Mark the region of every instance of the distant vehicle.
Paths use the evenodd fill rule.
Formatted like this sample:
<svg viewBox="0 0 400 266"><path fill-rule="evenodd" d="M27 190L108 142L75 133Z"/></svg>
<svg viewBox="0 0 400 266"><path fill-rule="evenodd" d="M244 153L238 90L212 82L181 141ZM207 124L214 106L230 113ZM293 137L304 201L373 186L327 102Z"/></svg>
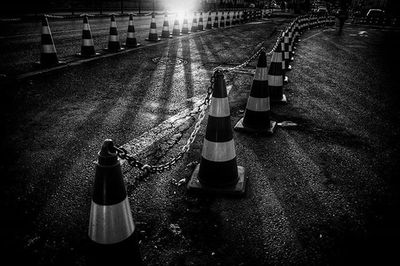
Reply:
<svg viewBox="0 0 400 266"><path fill-rule="evenodd" d="M321 15L327 15L328 11L326 7L318 7L316 11L316 14Z"/></svg>
<svg viewBox="0 0 400 266"><path fill-rule="evenodd" d="M373 18L371 17L377 18L375 17L381 18L385 16L385 14L383 10L379 9L369 9L369 11L368 11L366 16Z"/></svg>

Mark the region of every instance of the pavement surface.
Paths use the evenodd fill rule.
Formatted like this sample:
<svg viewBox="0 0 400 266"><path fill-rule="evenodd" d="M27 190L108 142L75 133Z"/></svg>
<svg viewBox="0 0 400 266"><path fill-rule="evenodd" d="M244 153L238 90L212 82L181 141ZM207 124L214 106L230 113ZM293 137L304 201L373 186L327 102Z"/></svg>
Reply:
<svg viewBox="0 0 400 266"><path fill-rule="evenodd" d="M200 157L206 120L188 154L170 170L146 176L124 163L123 169L143 262L147 265L289 265L398 264L399 219L398 215L399 121L400 115L397 71L399 32L348 26L340 36L333 27L306 31L297 47L293 70L287 73L291 82L285 88L288 104L272 106L272 117L279 122L290 121L297 123L297 127L279 128L271 137L234 133L238 164L244 166L249 179L245 197L237 198L188 194L185 185ZM277 30L285 27L285 20L273 20L253 23L174 39L132 52L100 59L18 81L8 81L2 84L2 120L3 180L0 198L2 214L1 246L6 264L50 265L90 265L89 251L92 247L87 235L90 204L94 175L94 162L104 139L111 138L143 161L152 164L166 162L177 154L190 135L196 119L193 111L204 96L213 68L217 66L232 67L243 62L262 46L270 50L275 41ZM254 61L241 73L226 73L225 78L227 82L233 125L242 117L248 95L255 66ZM128 264L135 263L131 252L125 252L121 260Z"/></svg>

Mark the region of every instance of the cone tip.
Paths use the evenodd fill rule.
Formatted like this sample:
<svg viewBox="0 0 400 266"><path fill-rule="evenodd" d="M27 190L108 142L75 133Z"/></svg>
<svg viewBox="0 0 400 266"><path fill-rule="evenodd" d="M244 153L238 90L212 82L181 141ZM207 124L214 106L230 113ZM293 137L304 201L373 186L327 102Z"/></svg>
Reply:
<svg viewBox="0 0 400 266"><path fill-rule="evenodd" d="M42 25L44 26L48 26L48 21L47 16L45 13L42 17Z"/></svg>
<svg viewBox="0 0 400 266"><path fill-rule="evenodd" d="M116 150L114 146L113 141L111 139L107 139L104 141L99 154L101 156L108 157L115 156Z"/></svg>
<svg viewBox="0 0 400 266"><path fill-rule="evenodd" d="M257 67L267 67L266 51L265 53L265 51L261 51L260 55L259 55Z"/></svg>

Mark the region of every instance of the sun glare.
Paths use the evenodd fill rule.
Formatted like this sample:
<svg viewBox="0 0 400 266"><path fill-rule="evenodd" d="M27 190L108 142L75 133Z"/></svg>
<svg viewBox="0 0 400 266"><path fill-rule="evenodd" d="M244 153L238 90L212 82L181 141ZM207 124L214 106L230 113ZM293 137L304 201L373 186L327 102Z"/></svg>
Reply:
<svg viewBox="0 0 400 266"><path fill-rule="evenodd" d="M200 8L200 5L198 0L164 0L165 4L167 10L171 12L175 12L179 14L179 15L183 17L184 13L187 12L196 10Z"/></svg>

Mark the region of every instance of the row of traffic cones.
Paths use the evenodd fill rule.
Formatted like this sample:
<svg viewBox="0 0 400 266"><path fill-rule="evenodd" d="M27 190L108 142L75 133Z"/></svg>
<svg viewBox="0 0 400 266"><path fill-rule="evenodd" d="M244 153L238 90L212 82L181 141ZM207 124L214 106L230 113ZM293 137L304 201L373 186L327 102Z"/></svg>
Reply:
<svg viewBox="0 0 400 266"><path fill-rule="evenodd" d="M222 72L218 70L215 74L215 80L206 132L204 139L200 163L196 168L187 186L189 190L223 193L228 194L244 194L247 178L243 167L236 165L236 154L231 126L229 104ZM234 129L240 132L260 133L273 134L278 122L271 120L271 103L283 103L287 101L283 88L286 79L285 72L291 70L290 62L294 60L295 48L296 43L300 41L302 31L299 23L300 19L295 19L277 40L277 45L272 54L271 63L268 70L266 53L263 49L259 55L257 65L243 118L238 121ZM328 23L328 19L322 23Z"/></svg>
<svg viewBox="0 0 400 266"><path fill-rule="evenodd" d="M167 14L165 14L162 35L158 36L154 12L152 15L149 35L146 41L156 42L162 40L158 37L165 38L170 38L173 36L179 36L182 34L188 34L192 32L200 31L204 31L203 18L203 13L201 12L197 23L197 19L196 12L192 22L191 32L189 30L189 26L186 14L183 23L182 31L180 30L179 21L175 19L173 31L171 35L169 28L169 23ZM60 63L54 43L47 17L45 14L42 19L41 44L41 48L40 65L47 67L56 65ZM117 25L114 14L111 17L110 31L108 45L106 50L110 52L118 52L126 48L135 48L140 46L136 37L132 14L130 14L129 19L127 35L125 46L122 48L118 32ZM98 55L100 54L96 52L89 22L88 16L84 14L83 19L82 41L81 50L77 55L86 58ZM240 23L239 12L235 10L232 21L232 25ZM216 17L217 24L213 23L215 28L222 27L222 23L224 16L221 17L221 26L218 22L218 11ZM206 29L211 29L211 11L210 13ZM229 11L228 13L226 26L230 26Z"/></svg>
<svg viewBox="0 0 400 266"><path fill-rule="evenodd" d="M41 50L40 65L45 66L53 66L58 64L61 62L58 59L56 50L49 25L48 20L46 14L42 18ZM99 55L95 50L93 38L90 27L89 22L88 16L84 14L83 19L83 23L82 38L81 51L77 55L81 57L87 58ZM120 51L124 49L121 45L120 40L118 33L116 21L114 15L111 16L110 32L109 37L108 46L106 50L110 52L116 52ZM137 47L140 45L137 41L133 21L133 16L132 13L129 17L127 36L125 46L125 48L133 48Z"/></svg>
<svg viewBox="0 0 400 266"><path fill-rule="evenodd" d="M187 185L189 191L201 191L237 195L244 195L246 187L247 179L245 168L237 165L237 157L231 124L230 109L224 76L222 70L216 70L213 75L214 82L207 125L204 138L200 162L196 167ZM106 140L103 145L98 155L89 222L89 237L92 242L103 247L112 247L119 250L120 245L125 245L134 252L134 264L142 264L135 233L135 228L118 158L117 151L111 140ZM279 38L278 43L272 55L270 66L268 70L266 53L263 49L259 55L257 65L244 115L235 126L235 130L247 132L258 132L273 133L277 123L271 119L270 102L286 102L283 90L285 71L290 70L289 63L293 60L295 45L300 40L300 36L304 29L305 21L301 18L297 18Z"/></svg>

